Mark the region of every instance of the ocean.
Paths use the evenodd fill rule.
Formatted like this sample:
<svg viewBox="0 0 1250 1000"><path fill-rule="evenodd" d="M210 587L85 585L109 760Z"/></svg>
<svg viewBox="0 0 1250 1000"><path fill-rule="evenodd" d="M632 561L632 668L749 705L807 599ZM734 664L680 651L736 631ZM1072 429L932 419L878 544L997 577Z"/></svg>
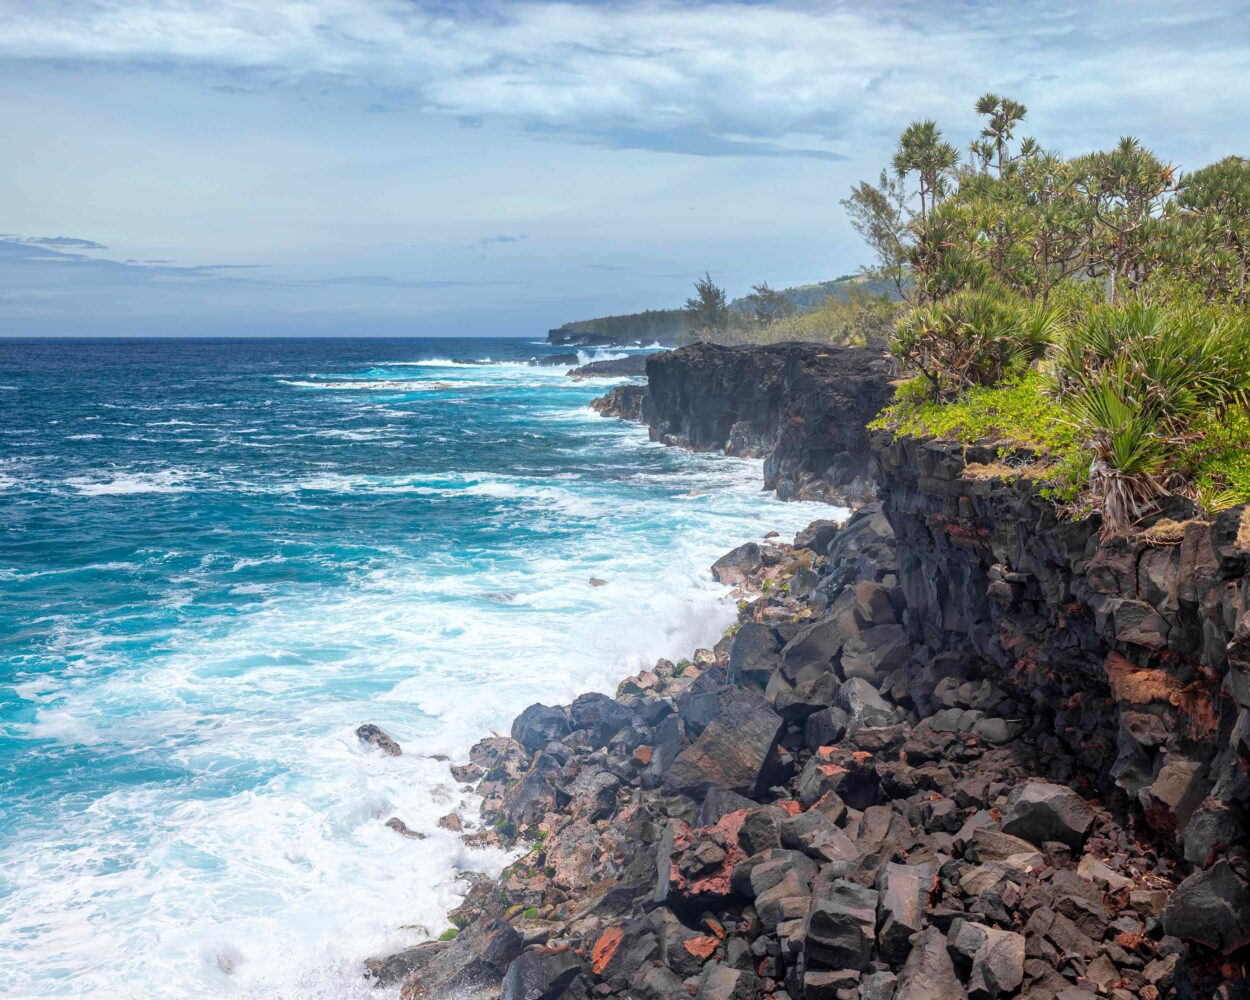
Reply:
<svg viewBox="0 0 1250 1000"><path fill-rule="evenodd" d="M524 339L0 341L0 982L7 997L379 997L361 977L361 961L443 932L470 871L498 872L511 858L496 850L471 850L436 820L454 809L473 819L477 803L453 781L448 766L534 701L558 703L590 689L611 692L626 674L714 642L735 617L735 606L707 569L723 551L772 529L790 534L831 508L780 502L762 491L760 463L659 447L639 427L599 417L587 405L614 381L580 380L524 362L553 349ZM366 751L353 734L362 722L378 723L404 746L398 759ZM383 824L394 815L427 839L407 840Z"/></svg>

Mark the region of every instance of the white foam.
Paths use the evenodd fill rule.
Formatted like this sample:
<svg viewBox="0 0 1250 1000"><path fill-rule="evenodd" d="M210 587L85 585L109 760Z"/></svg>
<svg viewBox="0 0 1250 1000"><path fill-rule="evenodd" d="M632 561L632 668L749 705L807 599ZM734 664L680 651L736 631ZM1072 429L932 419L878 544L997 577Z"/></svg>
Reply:
<svg viewBox="0 0 1250 1000"><path fill-rule="evenodd" d="M421 392L478 387L489 384L481 382L447 381L426 381L415 379L388 379L356 380L347 379L343 380L310 381L304 380L280 380L282 384L302 388L308 388L329 391L386 391Z"/></svg>
<svg viewBox="0 0 1250 1000"><path fill-rule="evenodd" d="M160 637L139 657L131 635L69 622L46 622L50 652L75 666L55 683L21 679L19 693L35 716L14 731L52 742L48 755L105 746L105 756L186 776L121 785L82 808L48 811L41 827L0 853L7 893L0 900L0 979L13 996L241 997L310 1000L395 996L372 988L360 977L360 961L438 935L464 887L456 875L466 870L498 871L509 859L498 852L469 851L436 821L454 808L471 819L478 811L433 753L461 760L476 739L506 727L531 702L558 703L586 690L611 691L626 673L713 642L734 617L734 607L706 567L727 548L771 528L793 531L830 508L782 503L759 493L760 462L668 453L677 473L659 470L630 484L608 483L572 470L558 477L478 471L383 477L326 472L251 485L249 491L401 492L462 499L504 538L485 553L452 541L412 553L398 539L340 585L320 584L261 568L284 558L215 553L190 566L174 561L172 603L184 602L200 580L214 579L248 601L154 625ZM86 495L176 491L207 477L173 469L160 472L110 470L70 484ZM578 410L589 448L654 448L639 429ZM352 733L365 720L384 726L406 749L399 759L366 753ZM383 826L392 814L429 839L408 841ZM674 480L703 494L696 502L673 491ZM515 525L550 532L541 539L508 529Z"/></svg>
<svg viewBox="0 0 1250 1000"><path fill-rule="evenodd" d="M64 481L83 496L102 496L129 495L149 493L170 494L186 492L194 488L187 481L191 475L178 469L164 469L152 472L136 472L116 474L107 479L91 479L77 476Z"/></svg>

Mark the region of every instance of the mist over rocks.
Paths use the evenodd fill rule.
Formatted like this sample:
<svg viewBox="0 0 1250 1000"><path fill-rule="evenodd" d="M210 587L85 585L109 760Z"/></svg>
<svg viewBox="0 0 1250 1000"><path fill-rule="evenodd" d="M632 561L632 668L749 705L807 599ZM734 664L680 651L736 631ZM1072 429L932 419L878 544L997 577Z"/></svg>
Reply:
<svg viewBox="0 0 1250 1000"><path fill-rule="evenodd" d="M1250 615L1242 510L1187 525L1178 545L1099 537L1097 523L1065 521L1025 483L963 476L967 463L989 461L991 448L863 436L878 498L840 525L818 520L790 545L769 537L742 545L717 563L719 578L741 598L739 622L713 647L626 678L614 698L587 694L568 707L533 706L519 717L511 739L492 738L473 748L488 840L527 852L496 881L480 879L451 918L463 928L454 940L426 945L403 982L403 997L487 996L885 1000L1221 998L1244 997L1250 885L1245 809L1250 796ZM688 423L684 444L721 438L697 429L741 423L712 396L712 411ZM520 937L523 951L504 966L481 960L504 923Z"/></svg>

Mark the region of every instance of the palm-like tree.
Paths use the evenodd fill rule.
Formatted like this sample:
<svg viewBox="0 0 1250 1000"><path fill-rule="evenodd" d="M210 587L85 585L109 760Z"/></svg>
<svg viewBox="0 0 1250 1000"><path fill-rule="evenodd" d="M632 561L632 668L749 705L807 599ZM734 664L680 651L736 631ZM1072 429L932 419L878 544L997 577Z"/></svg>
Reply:
<svg viewBox="0 0 1250 1000"><path fill-rule="evenodd" d="M1009 161L1006 151L1008 144L1012 138L1015 126L1025 119L1028 110L1024 104L993 93L986 93L980 97L976 103L976 112L989 118L980 135L984 141L979 151L987 162L989 149L992 146L996 158L998 173L1002 175Z"/></svg>
<svg viewBox="0 0 1250 1000"><path fill-rule="evenodd" d="M891 163L900 179L914 173L918 176L920 205L919 218L922 231L926 229L931 212L946 193L948 179L958 165L959 153L953 145L944 141L940 129L932 119L912 122L901 135Z"/></svg>

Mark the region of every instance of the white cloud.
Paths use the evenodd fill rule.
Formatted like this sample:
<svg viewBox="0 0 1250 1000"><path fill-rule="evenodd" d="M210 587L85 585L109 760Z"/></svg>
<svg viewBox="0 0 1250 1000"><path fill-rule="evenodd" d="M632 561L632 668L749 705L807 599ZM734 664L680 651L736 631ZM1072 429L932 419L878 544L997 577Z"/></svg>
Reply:
<svg viewBox="0 0 1250 1000"><path fill-rule="evenodd" d="M1155 116L1182 125L1234 110L1231 98L1250 82L1250 32L1239 8L1212 3L1189 15L1160 0L1057 4L1001 3L798 4L787 6L715 2L699 5L669 0L609 4L513 2L452 8L397 0L96 0L92 3L0 0L0 58L80 60L248 73L281 85L319 79L388 90L432 109L462 116L511 116L576 127L687 128L719 135L807 137L827 141L891 131L908 116L966 113L973 96L993 85L1060 119L1058 142L1076 135L1083 116L1105 121L1108 101L1126 113L1127 127Z"/></svg>

